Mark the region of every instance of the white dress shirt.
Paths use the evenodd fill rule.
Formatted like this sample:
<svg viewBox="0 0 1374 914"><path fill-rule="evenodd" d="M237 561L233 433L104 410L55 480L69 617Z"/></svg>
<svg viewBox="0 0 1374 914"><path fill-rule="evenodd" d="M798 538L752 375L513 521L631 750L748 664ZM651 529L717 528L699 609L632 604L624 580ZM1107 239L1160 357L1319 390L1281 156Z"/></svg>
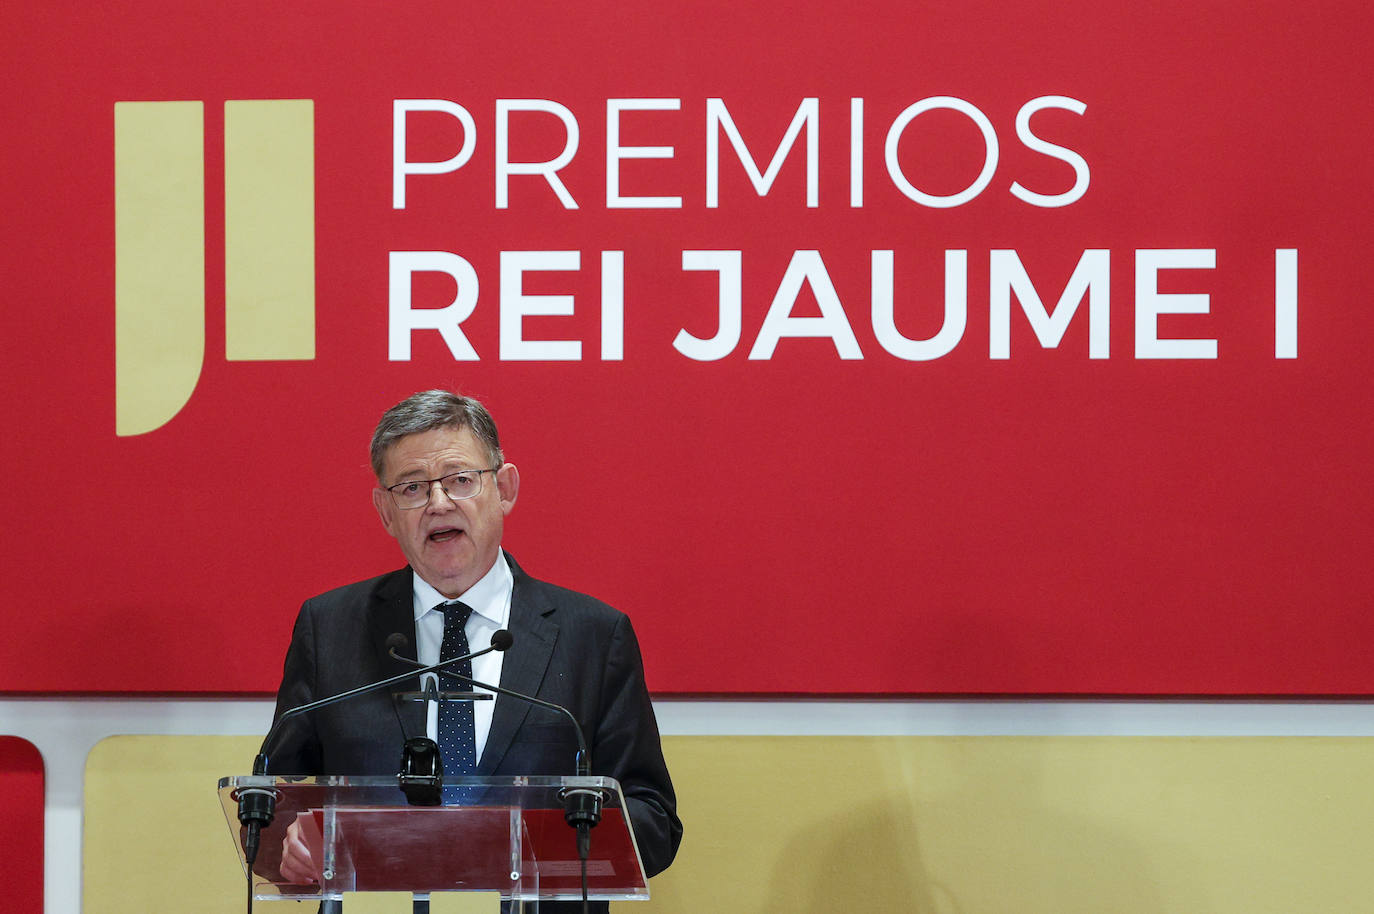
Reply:
<svg viewBox="0 0 1374 914"><path fill-rule="evenodd" d="M504 554L500 553L492 569L458 599L472 609L465 626L465 632L471 651L487 647L495 631L508 627L513 585L513 577ZM444 628L444 613L435 607L451 601L415 573L413 579L413 600L417 646L417 661L429 666L439 662ZM473 701L476 757L480 762L490 728L495 703L494 699ZM472 661L474 679L500 686L503 651L494 651ZM430 702L427 709L427 736L437 741L438 717L438 702ZM446 677L439 685L440 690L462 691L468 688ZM430 673L425 679L435 678Z"/></svg>

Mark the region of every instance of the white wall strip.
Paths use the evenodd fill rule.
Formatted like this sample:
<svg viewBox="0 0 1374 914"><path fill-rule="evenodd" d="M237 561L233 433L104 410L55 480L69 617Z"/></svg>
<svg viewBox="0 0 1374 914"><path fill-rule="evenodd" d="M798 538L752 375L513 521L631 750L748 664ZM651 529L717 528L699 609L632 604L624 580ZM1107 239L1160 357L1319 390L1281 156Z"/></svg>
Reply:
<svg viewBox="0 0 1374 914"><path fill-rule="evenodd" d="M1193 736L1374 736L1374 702L1289 701L981 700L670 700L655 702L661 730L665 735L1036 735ZM102 739L117 734L249 735L266 733L274 706L270 700L158 698L0 698L0 734L21 736L36 745L45 762L45 914L80 914L81 791L87 754ZM252 760L245 757L242 773L247 773Z"/></svg>

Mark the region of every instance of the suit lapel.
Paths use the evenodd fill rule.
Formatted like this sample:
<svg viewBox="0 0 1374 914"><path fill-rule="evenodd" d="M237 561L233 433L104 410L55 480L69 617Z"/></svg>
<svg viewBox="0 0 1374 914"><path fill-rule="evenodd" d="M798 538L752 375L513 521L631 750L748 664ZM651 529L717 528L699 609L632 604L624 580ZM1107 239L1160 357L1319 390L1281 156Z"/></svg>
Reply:
<svg viewBox="0 0 1374 914"><path fill-rule="evenodd" d="M536 697L547 671L558 634L558 626L552 617L555 607L530 586L531 579L520 570L514 559L507 555L514 579L509 627L514 640L512 647L503 658L500 685L504 688ZM478 775L490 775L497 769L509 750L531 707L528 703L506 696L497 696L492 721L483 753L477 769Z"/></svg>
<svg viewBox="0 0 1374 914"><path fill-rule="evenodd" d="M396 660L389 655L386 640L394 633L400 633L408 639L408 646L397 648L398 655L414 657L416 653L416 635L414 614L412 572L407 568L383 577L373 593L370 610L369 626L373 643L376 647L379 678L386 678L400 674L412 669L409 665ZM410 737L425 735L426 729L424 702L396 702L397 708L404 733ZM392 687L391 692L415 690L418 683L403 683Z"/></svg>

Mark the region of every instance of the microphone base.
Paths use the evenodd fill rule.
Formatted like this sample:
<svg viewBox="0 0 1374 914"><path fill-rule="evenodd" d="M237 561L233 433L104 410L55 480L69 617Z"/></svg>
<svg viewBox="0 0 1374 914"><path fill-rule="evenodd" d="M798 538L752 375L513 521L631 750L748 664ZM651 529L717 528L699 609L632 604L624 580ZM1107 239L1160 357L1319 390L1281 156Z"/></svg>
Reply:
<svg viewBox="0 0 1374 914"><path fill-rule="evenodd" d="M600 822L605 795L602 790L590 788L566 788L559 792L563 801L565 820L570 826L581 829L594 827Z"/></svg>
<svg viewBox="0 0 1374 914"><path fill-rule="evenodd" d="M417 806L442 806L443 765L438 746L434 741L423 736L405 741L398 782L410 805Z"/></svg>

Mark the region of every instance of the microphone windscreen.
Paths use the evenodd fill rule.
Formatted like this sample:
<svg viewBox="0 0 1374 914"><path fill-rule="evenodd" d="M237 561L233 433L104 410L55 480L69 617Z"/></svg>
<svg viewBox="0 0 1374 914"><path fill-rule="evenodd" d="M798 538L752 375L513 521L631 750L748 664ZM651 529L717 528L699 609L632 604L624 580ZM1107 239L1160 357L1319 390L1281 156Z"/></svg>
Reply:
<svg viewBox="0 0 1374 914"><path fill-rule="evenodd" d="M513 644L513 635L507 630L503 629L499 629L492 635L491 642L491 646L497 650L503 652L509 649Z"/></svg>
<svg viewBox="0 0 1374 914"><path fill-rule="evenodd" d="M409 640L403 633L395 632L388 636L385 642L385 646L389 652L394 651L399 652L409 646Z"/></svg>

